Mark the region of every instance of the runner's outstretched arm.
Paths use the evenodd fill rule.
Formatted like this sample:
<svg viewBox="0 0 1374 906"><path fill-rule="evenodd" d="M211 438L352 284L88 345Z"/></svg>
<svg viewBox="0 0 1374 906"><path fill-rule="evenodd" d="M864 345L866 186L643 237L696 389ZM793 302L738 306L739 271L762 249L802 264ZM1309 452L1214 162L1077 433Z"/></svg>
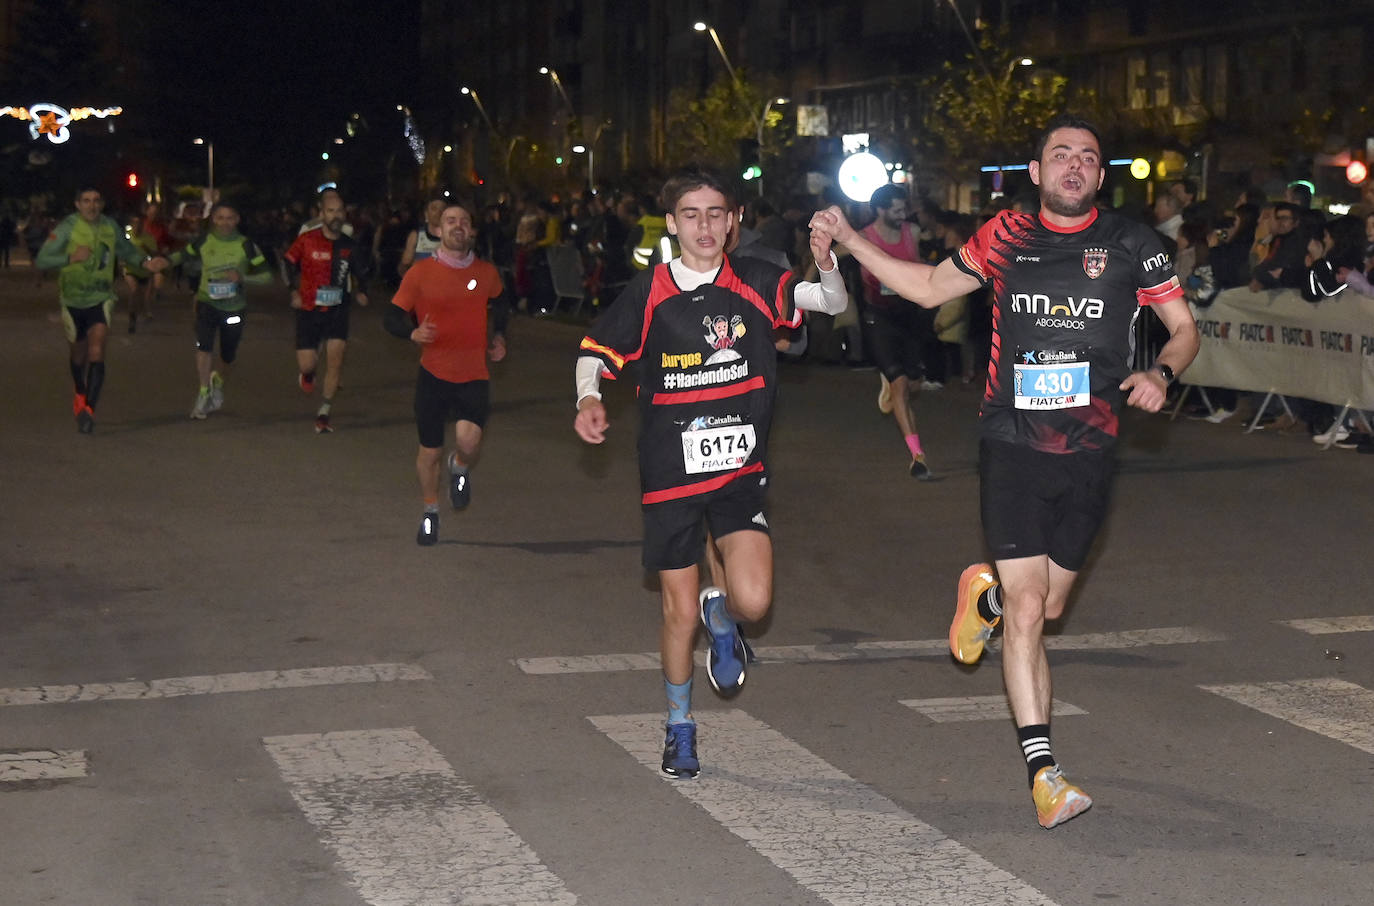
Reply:
<svg viewBox="0 0 1374 906"><path fill-rule="evenodd" d="M852 228L838 207L833 206L812 216L811 229L826 233L836 242L842 243L866 269L883 284L908 300L927 308L934 308L952 299L968 294L982 285L980 281L958 269L950 257L936 266L899 260L888 255Z"/></svg>

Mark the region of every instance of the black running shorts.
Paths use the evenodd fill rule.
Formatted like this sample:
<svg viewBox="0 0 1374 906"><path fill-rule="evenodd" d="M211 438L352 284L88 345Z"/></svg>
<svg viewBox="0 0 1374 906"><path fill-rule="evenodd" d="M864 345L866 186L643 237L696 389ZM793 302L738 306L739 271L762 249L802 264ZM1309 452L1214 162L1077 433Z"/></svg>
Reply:
<svg viewBox="0 0 1374 906"><path fill-rule="evenodd" d="M925 373L924 357L934 336L935 311L926 309L904 300L900 300L891 307L867 306L864 317L868 352L882 374L890 381L904 376L913 381L921 380Z"/></svg>
<svg viewBox="0 0 1374 906"><path fill-rule="evenodd" d="M716 539L736 531L749 530L769 533L766 515L766 472L744 475L709 493L642 506L644 530L643 564L646 569L657 571L683 568L699 564L705 550L706 527Z"/></svg>
<svg viewBox="0 0 1374 906"><path fill-rule="evenodd" d="M311 310L298 310L296 322L296 349L316 349L323 341L332 339L347 340L349 333L349 307L346 303L341 305Z"/></svg>
<svg viewBox="0 0 1374 906"><path fill-rule="evenodd" d="M414 403L414 410L420 446L433 449L444 447L444 424L450 420L470 422L483 429L490 413L489 381L483 380L455 383L442 380L421 367L417 379Z"/></svg>
<svg viewBox="0 0 1374 906"><path fill-rule="evenodd" d="M62 319L66 336L69 342L74 343L86 339L90 328L99 325L108 325L113 303L113 299L94 306L82 308L62 306Z"/></svg>
<svg viewBox="0 0 1374 906"><path fill-rule="evenodd" d="M1107 510L1114 460L1112 454L1093 452L1054 454L1003 441L983 439L980 444L981 512L985 541L997 560L1047 555L1054 563L1067 570L1077 572L1083 567Z"/></svg>
<svg viewBox="0 0 1374 906"><path fill-rule="evenodd" d="M216 332L220 339L220 353L222 361L228 365L235 361L238 347L242 337L245 311L224 311L197 300L195 307L196 320L195 324L196 346L199 351L213 353Z"/></svg>

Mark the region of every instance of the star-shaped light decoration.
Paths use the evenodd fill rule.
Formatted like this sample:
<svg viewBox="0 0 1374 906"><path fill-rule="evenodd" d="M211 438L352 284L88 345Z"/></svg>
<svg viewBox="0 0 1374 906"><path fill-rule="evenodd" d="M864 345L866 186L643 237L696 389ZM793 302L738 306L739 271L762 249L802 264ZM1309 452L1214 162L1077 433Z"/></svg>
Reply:
<svg viewBox="0 0 1374 906"><path fill-rule="evenodd" d="M69 110L58 105L42 101L29 107L7 106L0 107L0 116L7 116L29 122L29 130L33 140L45 135L54 144L64 143L70 138L69 123L91 117L103 118L120 115L123 111L121 107L100 108L80 107Z"/></svg>

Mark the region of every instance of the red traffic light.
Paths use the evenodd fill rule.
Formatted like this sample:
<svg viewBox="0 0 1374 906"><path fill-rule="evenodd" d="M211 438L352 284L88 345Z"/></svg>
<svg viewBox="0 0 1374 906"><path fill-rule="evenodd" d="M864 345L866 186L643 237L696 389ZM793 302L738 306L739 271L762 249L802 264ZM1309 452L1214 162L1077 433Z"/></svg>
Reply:
<svg viewBox="0 0 1374 906"><path fill-rule="evenodd" d="M137 188L139 184L139 179L137 173L130 172L126 179L126 185L130 188Z"/></svg>
<svg viewBox="0 0 1374 906"><path fill-rule="evenodd" d="M1347 180L1351 185L1359 185L1365 182L1369 175L1367 166L1364 162L1357 160L1352 160L1346 167L1345 171Z"/></svg>

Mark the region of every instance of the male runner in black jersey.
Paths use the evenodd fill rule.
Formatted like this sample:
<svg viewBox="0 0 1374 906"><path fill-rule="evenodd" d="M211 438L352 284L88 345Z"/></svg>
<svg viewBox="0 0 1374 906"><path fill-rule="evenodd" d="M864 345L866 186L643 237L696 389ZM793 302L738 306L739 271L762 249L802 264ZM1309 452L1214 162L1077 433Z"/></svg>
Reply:
<svg viewBox="0 0 1374 906"><path fill-rule="evenodd" d="M1092 800L1064 779L1050 749L1051 678L1042 638L1045 620L1059 618L1106 510L1121 404L1156 412L1161 408L1169 382L1191 362L1199 347L1198 334L1169 259L1155 231L1093 206L1104 176L1098 133L1088 122L1062 115L1048 125L1028 170L1040 193L1040 214L1004 212L986 224L957 254L936 266L898 261L882 253L851 228L837 208L815 214L811 225L842 243L885 284L921 306L933 307L992 282L994 293L992 361L980 416L981 511L985 537L997 563L971 565L960 578L950 644L955 657L966 664L977 660L990 633L1005 616L1003 674L1041 825L1050 828L1088 809ZM1131 372L1133 325L1143 305L1151 305L1171 335L1150 370Z"/></svg>
<svg viewBox="0 0 1374 906"><path fill-rule="evenodd" d="M608 424L599 389L600 376L615 377L635 363L641 426L639 456L644 526L643 565L659 574L662 597L661 657L669 711L662 771L671 777L689 779L700 771L690 706L694 647L698 618L711 637L707 676L718 693L732 695L744 683L747 654L737 623L757 621L767 614L772 594L772 550L765 513L766 449L776 387L775 328L798 326L803 309L839 314L849 301L826 234L812 233L811 249L822 266L820 284L801 283L786 269L760 259L724 253L737 210L723 181L711 173L690 170L667 181L661 194L669 232L678 239L682 256L639 273L583 339L576 369L578 408L574 428L586 443L603 443ZM707 526L722 559L714 580L725 586L699 589L698 565L705 550Z"/></svg>

